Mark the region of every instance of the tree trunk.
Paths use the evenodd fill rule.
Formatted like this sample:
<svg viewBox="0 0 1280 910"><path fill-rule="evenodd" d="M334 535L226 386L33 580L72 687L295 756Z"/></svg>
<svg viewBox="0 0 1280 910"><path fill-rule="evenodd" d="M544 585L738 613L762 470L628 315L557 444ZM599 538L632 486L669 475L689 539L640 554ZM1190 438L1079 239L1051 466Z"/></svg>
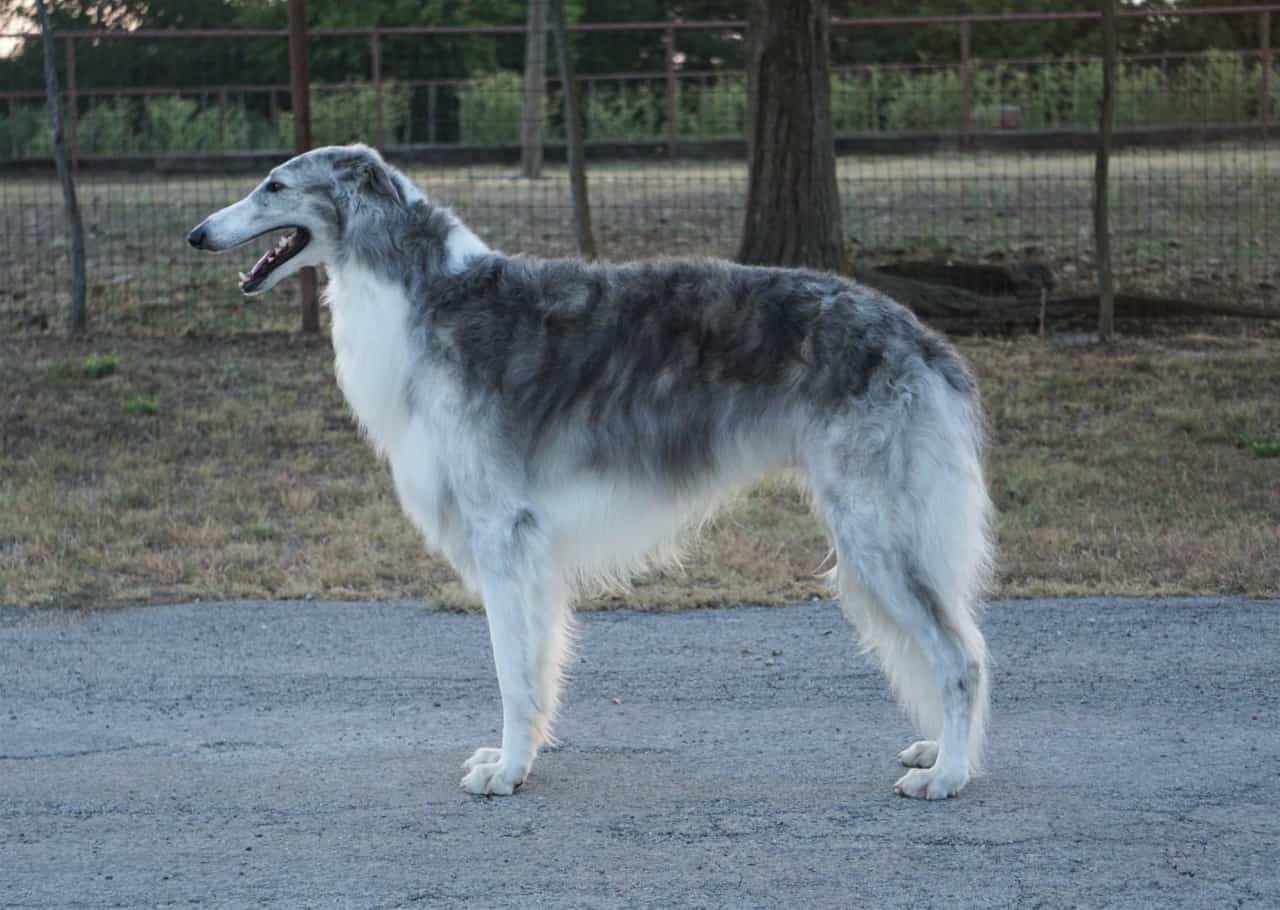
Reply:
<svg viewBox="0 0 1280 910"><path fill-rule="evenodd" d="M748 127L749 183L743 234L737 258L743 262L839 270L845 267L843 238L830 108L829 57L829 13L827 0L752 0L750 10L748 81L749 105Z"/></svg>
<svg viewBox="0 0 1280 910"><path fill-rule="evenodd" d="M546 62L547 0L530 0L528 6L526 40L523 109L521 136L522 156L522 175L527 178L536 178L541 176L543 162L543 137L545 106Z"/></svg>
<svg viewBox="0 0 1280 910"><path fill-rule="evenodd" d="M556 44L563 95L567 161L576 235L580 255L588 259L596 258L596 248L591 223L589 199L584 157L583 122L581 116L572 51L565 26L562 0L550 0L550 25Z"/></svg>
<svg viewBox="0 0 1280 910"><path fill-rule="evenodd" d="M1099 287L1099 336L1102 341L1109 341L1114 333L1115 300L1109 216L1109 169L1114 123L1117 45L1115 8L1117 0L1102 0L1102 27L1104 31L1103 87L1100 114L1100 130L1095 166L1093 214Z"/></svg>
<svg viewBox="0 0 1280 910"><path fill-rule="evenodd" d="M61 186L70 242L71 275L70 288L71 299L65 323L67 335L79 335L86 329L86 282L83 228L74 182L71 174L64 141L62 109L56 71L54 39L44 0L35 1L42 37L49 126L57 173Z"/></svg>

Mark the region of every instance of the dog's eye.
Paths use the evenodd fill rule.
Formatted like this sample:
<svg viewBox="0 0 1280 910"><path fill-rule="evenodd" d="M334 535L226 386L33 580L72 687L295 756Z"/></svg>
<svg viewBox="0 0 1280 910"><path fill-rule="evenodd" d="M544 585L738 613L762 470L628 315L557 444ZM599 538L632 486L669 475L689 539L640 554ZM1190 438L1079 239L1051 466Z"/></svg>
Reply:
<svg viewBox="0 0 1280 910"><path fill-rule="evenodd" d="M274 193L279 192L285 189L285 185L277 181L271 180L273 181L268 182L265 188L267 192Z"/></svg>

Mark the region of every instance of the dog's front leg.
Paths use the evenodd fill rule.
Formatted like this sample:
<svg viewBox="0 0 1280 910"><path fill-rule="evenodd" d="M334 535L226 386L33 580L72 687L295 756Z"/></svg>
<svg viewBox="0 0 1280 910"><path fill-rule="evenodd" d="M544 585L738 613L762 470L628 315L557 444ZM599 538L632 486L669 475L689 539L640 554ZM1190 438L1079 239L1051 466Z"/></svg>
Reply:
<svg viewBox="0 0 1280 910"><path fill-rule="evenodd" d="M502 527L485 529L474 536L480 586L488 621L503 710L502 747L478 749L464 765L463 789L476 794L509 795L524 782L540 745L546 740L558 697L561 664L567 645L567 605L544 539L531 512L522 511Z"/></svg>
<svg viewBox="0 0 1280 910"><path fill-rule="evenodd" d="M533 690L526 668L529 645L523 626L521 598L517 585L506 579L491 579L482 584L485 610L487 615L494 660L501 696L503 716L501 748L479 748L463 766L468 771L460 783L464 789L475 794L509 795L524 782L532 763L536 749L534 722L538 713Z"/></svg>

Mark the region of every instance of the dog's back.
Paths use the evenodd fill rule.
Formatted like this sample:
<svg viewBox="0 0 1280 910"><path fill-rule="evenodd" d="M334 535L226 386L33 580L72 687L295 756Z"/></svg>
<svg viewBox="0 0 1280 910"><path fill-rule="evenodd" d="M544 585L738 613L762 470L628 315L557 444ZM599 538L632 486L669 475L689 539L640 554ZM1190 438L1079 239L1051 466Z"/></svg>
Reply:
<svg viewBox="0 0 1280 910"><path fill-rule="evenodd" d="M976 397L974 383L956 352L903 308L877 292L826 273L742 266L719 260L669 260L613 265L492 255L439 283L416 304L438 359L457 365L467 395L500 408L506 435L524 458L534 458L550 437L585 434L592 444L581 456L595 469L641 470L656 479L683 483L712 468L722 443L764 430L790 431L789 447L810 424L853 409L869 414L888 406L928 375L937 374L962 397Z"/></svg>

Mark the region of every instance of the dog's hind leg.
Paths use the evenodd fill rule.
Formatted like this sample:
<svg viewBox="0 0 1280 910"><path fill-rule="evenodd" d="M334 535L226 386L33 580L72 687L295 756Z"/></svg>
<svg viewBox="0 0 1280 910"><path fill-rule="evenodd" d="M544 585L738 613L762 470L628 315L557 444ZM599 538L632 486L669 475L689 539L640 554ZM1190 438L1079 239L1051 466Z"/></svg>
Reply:
<svg viewBox="0 0 1280 910"><path fill-rule="evenodd" d="M570 636L568 601L545 538L532 511L518 510L504 522L486 522L471 533L479 585L488 621L503 710L502 746L478 749L464 765L463 789L476 794L509 795L524 782L539 747L548 740L559 697L562 664L568 651Z"/></svg>
<svg viewBox="0 0 1280 910"><path fill-rule="evenodd" d="M914 766L894 787L902 795L938 800L958 793L969 781L986 697L985 651L976 624L960 632L937 594L893 556L851 541L846 541L837 545L840 563L838 570L842 607L859 632L862 642L877 656L899 700L915 724L930 739L914 744L898 756L904 763Z"/></svg>
<svg viewBox="0 0 1280 910"><path fill-rule="evenodd" d="M984 734L988 684L986 645L975 620L976 601L988 560L987 523L988 502L980 468L961 439L935 432L895 441L855 459L845 450L812 459L811 475L819 507L831 530L838 556L838 578L843 610L857 628L866 647L877 656L901 704L926 738L898 754L901 761L913 767L894 787L901 795L930 799L947 798L963 789L980 760Z"/></svg>

